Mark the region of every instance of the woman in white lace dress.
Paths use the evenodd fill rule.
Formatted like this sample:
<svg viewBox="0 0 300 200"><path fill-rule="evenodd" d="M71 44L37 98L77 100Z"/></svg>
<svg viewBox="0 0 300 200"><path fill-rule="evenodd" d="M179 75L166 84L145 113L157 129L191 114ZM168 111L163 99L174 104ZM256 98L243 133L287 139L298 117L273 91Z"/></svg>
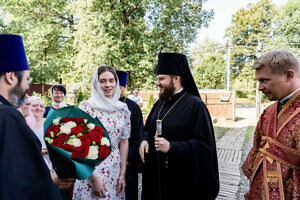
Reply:
<svg viewBox="0 0 300 200"><path fill-rule="evenodd" d="M92 84L92 93L90 99L80 103L79 107L93 117L97 117L102 123L107 130L111 140L112 151L108 158L107 158L96 166L92 176L90 178L83 180L76 180L73 192L73 200L86 200L97 199L114 200L125 199L125 180L126 164L128 153L128 140L130 133L130 112L126 104L119 101L120 93L119 82L115 70L110 66L100 66L96 71L93 77Z"/></svg>

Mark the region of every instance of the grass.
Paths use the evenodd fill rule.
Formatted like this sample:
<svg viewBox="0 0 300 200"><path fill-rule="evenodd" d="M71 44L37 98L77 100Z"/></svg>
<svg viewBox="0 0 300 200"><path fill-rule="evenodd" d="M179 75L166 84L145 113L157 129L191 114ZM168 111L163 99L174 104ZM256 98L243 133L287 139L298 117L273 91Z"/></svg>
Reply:
<svg viewBox="0 0 300 200"><path fill-rule="evenodd" d="M215 136L216 141L218 141L225 133L231 129L232 128L227 127L213 126L214 130Z"/></svg>
<svg viewBox="0 0 300 200"><path fill-rule="evenodd" d="M252 141L255 129L255 126L248 126L247 130L246 131L245 137L244 144L246 144Z"/></svg>

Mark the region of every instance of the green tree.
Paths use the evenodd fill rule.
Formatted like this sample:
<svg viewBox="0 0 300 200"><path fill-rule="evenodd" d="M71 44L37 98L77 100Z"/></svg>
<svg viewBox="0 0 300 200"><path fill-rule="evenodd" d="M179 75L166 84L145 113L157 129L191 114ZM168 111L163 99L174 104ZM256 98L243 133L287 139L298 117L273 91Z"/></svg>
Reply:
<svg viewBox="0 0 300 200"><path fill-rule="evenodd" d="M101 64L108 64L113 66L117 69L129 71L130 77L129 88L136 87L147 89L153 88L155 80L155 67L157 60L157 55L159 51L185 52L189 43L195 39L197 30L210 21L214 12L204 10L201 5L207 0L158 0L112 0L108 1L96 0L5 0L0 3L0 8L7 16L11 16L7 27L3 22L2 15L0 22L1 32L17 33L23 36L31 70L35 82L57 82L59 78L63 78L63 83L82 83L84 93L89 89L93 71Z"/></svg>
<svg viewBox="0 0 300 200"><path fill-rule="evenodd" d="M29 63L31 67L31 74L34 78L34 82L56 82L59 78L63 78L64 74L68 73L72 63L70 63L73 49L71 34L74 23L74 18L69 12L68 7L69 1L61 0L46 1L44 0L10 0L8 1L3 1L1 4L3 11L8 13L11 17L7 32L12 33L19 34L23 36L24 41Z"/></svg>
<svg viewBox="0 0 300 200"><path fill-rule="evenodd" d="M191 54L191 61L192 70L196 84L197 84L198 88L205 89L224 89L225 71L226 63L224 58L226 57L225 47L218 42L210 40L207 38L203 41L198 41L192 49Z"/></svg>
<svg viewBox="0 0 300 200"><path fill-rule="evenodd" d="M300 51L299 53L300 43L300 34L299 36L300 30L300 1L298 0L288 0L286 4L281 8L279 10L279 14L277 19L276 20L276 34L277 36L285 39L284 45L281 46L286 47L287 47L294 53L298 56L299 59L300 55Z"/></svg>
<svg viewBox="0 0 300 200"><path fill-rule="evenodd" d="M155 80L155 67L158 51L173 51L183 52L188 43L195 39L196 35L197 29L206 24L210 20L212 13L202 9L202 0L192 1L159 1L149 0L145 1L139 0L115 0L113 1L93 1L93 6L89 8L89 14L96 13L101 23L98 27L101 27L101 45L103 45L102 62L113 66L117 69L129 71L129 88L131 89L136 87L148 89L153 88ZM82 51L91 51L87 49L81 48Z"/></svg>
<svg viewBox="0 0 300 200"><path fill-rule="evenodd" d="M225 61L222 54L209 54L202 60L199 66L195 66L194 77L196 83L198 88L205 89L224 89L225 65L226 67Z"/></svg>
<svg viewBox="0 0 300 200"><path fill-rule="evenodd" d="M253 79L253 78L249 62L251 64L257 58L256 54L259 43L266 44L268 40L272 37L273 32L272 25L273 20L276 15L276 11L275 7L270 0L260 0L255 4L249 3L246 8L243 8L234 14L229 29L227 27L226 36L231 38L232 42L233 48L231 59L233 78L237 77L241 80L248 79Z"/></svg>

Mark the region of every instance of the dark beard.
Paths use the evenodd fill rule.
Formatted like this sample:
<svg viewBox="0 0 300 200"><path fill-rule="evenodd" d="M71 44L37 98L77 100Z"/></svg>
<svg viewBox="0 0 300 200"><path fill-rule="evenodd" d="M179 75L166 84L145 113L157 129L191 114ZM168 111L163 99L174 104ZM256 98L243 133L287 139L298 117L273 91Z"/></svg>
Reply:
<svg viewBox="0 0 300 200"><path fill-rule="evenodd" d="M159 99L162 100L167 100L173 95L175 91L175 87L173 81L173 79L171 79L169 85L165 87L163 92L159 94Z"/></svg>
<svg viewBox="0 0 300 200"><path fill-rule="evenodd" d="M13 88L11 89L10 94L11 99L11 103L15 108L19 108L20 107L25 103L26 99L26 94L28 90L24 91L22 89L21 85L21 81L19 81L17 85Z"/></svg>

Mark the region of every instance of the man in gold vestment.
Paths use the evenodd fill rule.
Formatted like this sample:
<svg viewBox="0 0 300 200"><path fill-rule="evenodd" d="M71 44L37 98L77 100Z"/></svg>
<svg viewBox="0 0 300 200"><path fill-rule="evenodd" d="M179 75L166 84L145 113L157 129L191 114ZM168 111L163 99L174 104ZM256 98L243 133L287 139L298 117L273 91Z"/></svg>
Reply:
<svg viewBox="0 0 300 200"><path fill-rule="evenodd" d="M259 90L263 92L269 100L276 101L264 110L258 122L255 132L253 146L248 155L242 167L243 172L248 178L250 182L250 188L249 192L245 194L245 198L251 200L267 200L271 199L282 200L296 200L300 199L300 69L299 62L290 52L284 51L271 51L257 59L252 67L255 71L255 77L259 85Z"/></svg>

